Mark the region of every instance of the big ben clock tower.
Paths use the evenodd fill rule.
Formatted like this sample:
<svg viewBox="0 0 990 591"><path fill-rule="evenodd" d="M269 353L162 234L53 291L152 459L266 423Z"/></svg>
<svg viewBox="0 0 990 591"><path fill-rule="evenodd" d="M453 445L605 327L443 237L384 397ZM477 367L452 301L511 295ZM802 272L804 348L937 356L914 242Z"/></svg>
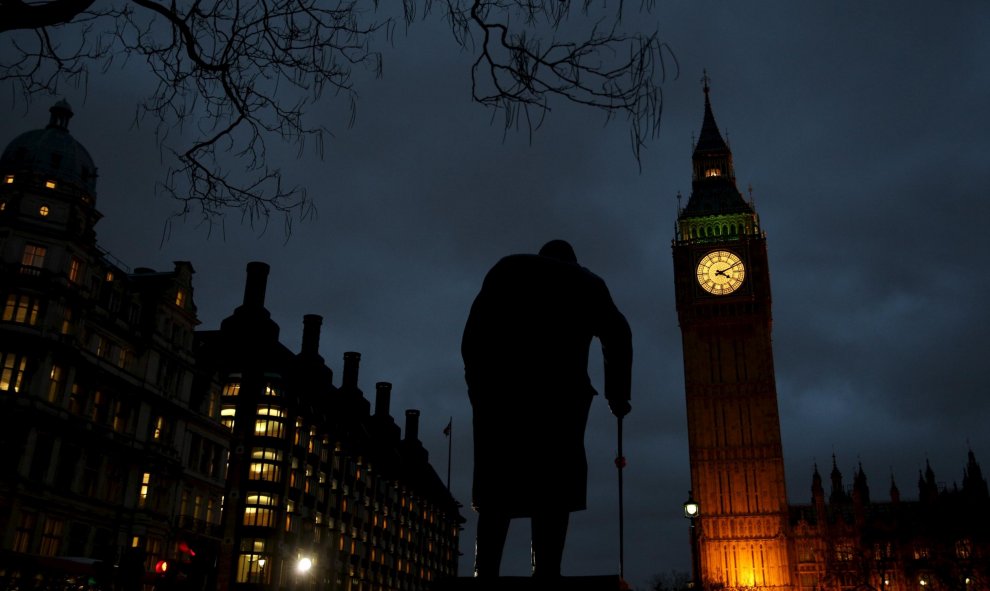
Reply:
<svg viewBox="0 0 990 591"><path fill-rule="evenodd" d="M792 584L787 547L787 502L771 340L771 298L766 239L753 205L745 200L736 187L732 155L715 122L710 103L708 77L704 77L705 109L701 132L693 154L692 192L686 206L679 211L672 248L677 311L682 334L692 493L701 510L696 520L695 560L701 585L738 589L790 589Z"/></svg>

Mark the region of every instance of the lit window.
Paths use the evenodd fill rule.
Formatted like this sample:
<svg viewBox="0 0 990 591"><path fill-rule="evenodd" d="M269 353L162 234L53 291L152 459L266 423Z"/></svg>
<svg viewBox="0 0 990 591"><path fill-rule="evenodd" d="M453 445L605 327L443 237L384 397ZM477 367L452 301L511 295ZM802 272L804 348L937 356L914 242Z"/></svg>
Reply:
<svg viewBox="0 0 990 591"><path fill-rule="evenodd" d="M82 261L76 257L71 257L70 264L68 276L68 280L74 283L79 283L81 277L82 265Z"/></svg>
<svg viewBox="0 0 990 591"><path fill-rule="evenodd" d="M276 386L268 382L265 387L265 396L277 396L281 394L281 393Z"/></svg>
<svg viewBox="0 0 990 591"><path fill-rule="evenodd" d="M249 473L249 479L254 480L262 480L275 482L280 480L280 470L282 458L282 452L276 449L260 448L254 448L252 451L250 468Z"/></svg>
<svg viewBox="0 0 990 591"><path fill-rule="evenodd" d="M64 526L64 520L57 518L47 516L44 522L39 553L44 556L57 556L61 545L62 537Z"/></svg>
<svg viewBox="0 0 990 591"><path fill-rule="evenodd" d="M262 494L253 494L246 497L244 514L243 519L243 525L249 526L272 527L275 525L275 508L277 505L277 496Z"/></svg>
<svg viewBox="0 0 990 591"><path fill-rule="evenodd" d="M266 567L268 561L265 553L265 539L242 539L237 566L236 583L267 583L270 579L269 573L272 569Z"/></svg>
<svg viewBox="0 0 990 591"><path fill-rule="evenodd" d="M177 290L175 300L175 305L180 308L183 307L185 300L185 291L181 290Z"/></svg>
<svg viewBox="0 0 990 591"><path fill-rule="evenodd" d="M232 405L225 405L221 408L220 415L220 419L222 424L232 431L234 426L236 411L236 407Z"/></svg>
<svg viewBox="0 0 990 591"><path fill-rule="evenodd" d="M17 527L14 540L13 547L13 552L28 553L30 550L30 543L36 524L37 513L32 512L23 512Z"/></svg>
<svg viewBox="0 0 990 591"><path fill-rule="evenodd" d="M705 178L713 177L717 177L721 176L721 170L718 168L710 168L705 171Z"/></svg>
<svg viewBox="0 0 990 591"><path fill-rule="evenodd" d="M45 187L49 189L55 189L56 187L56 182L52 180L49 180L45 182Z"/></svg>
<svg viewBox="0 0 990 591"><path fill-rule="evenodd" d="M104 358L108 356L110 352L112 343L111 341L102 335L96 335L95 342L95 352L97 356Z"/></svg>
<svg viewBox="0 0 990 591"><path fill-rule="evenodd" d="M42 205L39 209L39 213L42 217L46 217L49 215L50 211L49 207L46 205Z"/></svg>
<svg viewBox="0 0 990 591"><path fill-rule="evenodd" d="M73 324L72 319L72 311L69 307L64 310L61 326L60 329L61 334L66 335L71 333Z"/></svg>
<svg viewBox="0 0 990 591"><path fill-rule="evenodd" d="M7 205L6 201L0 201L0 212L2 212L6 210L6 205Z"/></svg>
<svg viewBox="0 0 990 591"><path fill-rule="evenodd" d="M6 184L11 184L13 183L15 178L14 175L6 175L4 180Z"/></svg>
<svg viewBox="0 0 990 591"><path fill-rule="evenodd" d="M2 316L2 321L33 326L37 323L39 309L39 302L25 295L18 296L11 293L7 299Z"/></svg>
<svg viewBox="0 0 990 591"><path fill-rule="evenodd" d="M63 384L63 372L61 367L57 365L53 365L50 372L48 394L48 401L52 403L59 403L61 399Z"/></svg>
<svg viewBox="0 0 990 591"><path fill-rule="evenodd" d="M256 421L255 432L255 436L261 436L281 438L284 433L284 421L285 411L279 408L268 405L259 405L257 413L258 417Z"/></svg>
<svg viewBox="0 0 990 591"><path fill-rule="evenodd" d="M150 473L143 473L139 494L138 506L142 508L146 506L147 500L149 495L150 481L151 477Z"/></svg>
<svg viewBox="0 0 990 591"><path fill-rule="evenodd" d="M22 384L23 375L25 371L27 358L23 357L18 358L14 353L0 353L0 391L8 391L19 392Z"/></svg>
<svg viewBox="0 0 990 591"><path fill-rule="evenodd" d="M131 408L125 401L118 399L114 401L111 423L111 427L115 432L122 433L126 433L130 431L129 426L130 426Z"/></svg>
<svg viewBox="0 0 990 591"><path fill-rule="evenodd" d="M154 440L159 440L163 438L166 426L165 418L160 415L156 417L152 436Z"/></svg>
<svg viewBox="0 0 990 591"><path fill-rule="evenodd" d="M112 282L114 279L114 273L111 271L107 271L106 275L105 276L105 280L108 282Z"/></svg>
<svg viewBox="0 0 990 591"><path fill-rule="evenodd" d="M225 385L222 390L222 396L238 396L240 388L240 382L233 382Z"/></svg>
<svg viewBox="0 0 990 591"><path fill-rule="evenodd" d="M21 263L22 267L26 267L35 270L43 267L47 250L45 247L36 245L27 244L24 249Z"/></svg>
<svg viewBox="0 0 990 591"><path fill-rule="evenodd" d="M211 389L206 399L205 412L206 415L211 418L215 418L218 406L219 396L218 391Z"/></svg>

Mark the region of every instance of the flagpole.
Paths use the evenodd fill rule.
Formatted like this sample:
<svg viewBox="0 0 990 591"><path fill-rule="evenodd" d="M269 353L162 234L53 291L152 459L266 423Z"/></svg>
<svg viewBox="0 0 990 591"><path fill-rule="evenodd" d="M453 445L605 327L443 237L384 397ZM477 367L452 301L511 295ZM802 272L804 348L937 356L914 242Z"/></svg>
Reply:
<svg viewBox="0 0 990 591"><path fill-rule="evenodd" d="M448 454L447 477L447 485L448 491L450 491L451 473L452 444L453 439L452 436L452 415L449 420L447 429L446 430L446 434L448 438Z"/></svg>

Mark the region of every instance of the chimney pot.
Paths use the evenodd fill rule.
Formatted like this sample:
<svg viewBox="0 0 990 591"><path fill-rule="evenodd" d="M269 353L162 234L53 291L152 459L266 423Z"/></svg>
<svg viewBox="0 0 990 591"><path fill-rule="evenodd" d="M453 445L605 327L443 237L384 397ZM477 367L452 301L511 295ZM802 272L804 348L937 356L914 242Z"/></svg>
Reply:
<svg viewBox="0 0 990 591"><path fill-rule="evenodd" d="M376 394L375 415L384 418L389 415L390 401L390 396L392 385L390 382L378 382L376 385Z"/></svg>
<svg viewBox="0 0 990 591"><path fill-rule="evenodd" d="M342 380L342 388L357 389L359 368L361 355L357 352L344 352L344 364Z"/></svg>
<svg viewBox="0 0 990 591"><path fill-rule="evenodd" d="M320 336L320 331L323 320L322 316L313 314L308 314L303 317L302 353L309 355L318 355Z"/></svg>
<svg viewBox="0 0 990 591"><path fill-rule="evenodd" d="M267 278L270 270L270 266L263 262L254 261L248 263L243 302L244 307L259 308L264 307L267 284Z"/></svg>
<svg viewBox="0 0 990 591"><path fill-rule="evenodd" d="M418 432L420 411L416 409L409 409L405 411L406 419L405 440L410 441L418 441Z"/></svg>

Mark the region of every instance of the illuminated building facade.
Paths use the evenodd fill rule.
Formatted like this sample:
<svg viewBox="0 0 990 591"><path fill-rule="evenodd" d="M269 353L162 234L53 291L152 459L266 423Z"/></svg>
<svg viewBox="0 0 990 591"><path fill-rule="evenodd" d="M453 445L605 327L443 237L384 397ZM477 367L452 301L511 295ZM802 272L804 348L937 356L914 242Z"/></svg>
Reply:
<svg viewBox="0 0 990 591"><path fill-rule="evenodd" d="M190 548L198 549L201 560L208 560L219 547L219 521L229 435L218 422L219 386L196 370L192 346L197 319L192 286L193 266L178 261L168 273L142 269L131 272L98 247L94 227L101 216L95 208L97 170L88 152L68 132L71 108L63 101L52 107L50 125L15 137L0 157L0 408L0 584L25 587L25 580L51 584L69 569L106 578L113 568L97 573L96 560L118 565L117 584L130 571L134 584L161 559L181 558L191 562Z"/></svg>
<svg viewBox="0 0 990 591"><path fill-rule="evenodd" d="M787 505L771 340L771 301L766 239L753 204L744 200L736 188L731 153L714 122L706 77L704 120L694 152L692 194L686 206L679 210L673 243L676 303L682 335L691 474L693 582L706 590L735 589L784 589L798 591L920 591L931 590L990 591L990 494L972 450L963 473L962 488L939 485L930 466L919 478L919 501L904 501L892 481L889 502L873 502L861 465L847 490L834 460L828 497L816 466L812 479L812 502L808 505Z"/></svg>
<svg viewBox="0 0 990 591"><path fill-rule="evenodd" d="M391 385L379 382L374 413L358 386L358 353L347 353L340 387L318 352L320 317L305 316L302 350L295 354L278 341L279 329L264 306L268 266L250 263L244 302L216 331L198 331L190 262L178 262L166 273L140 267L132 272L96 244L96 167L88 152L68 131L72 110L62 101L52 108L49 126L17 136L0 155L0 445L0 588L63 587L71 577L74 586L129 591L156 586L177 591L224 589L419 590L457 571L460 507L437 476L418 437L418 411L407 410L404 438L389 413ZM301 559L308 559L309 570L298 571Z"/></svg>
<svg viewBox="0 0 990 591"><path fill-rule="evenodd" d="M676 304L682 335L692 493L702 512L695 520L695 560L701 585L727 588L790 589L792 584L787 534L788 512L771 340L771 300L766 240L754 207L741 196L736 186L731 153L714 121L706 78L704 123L693 156L693 190L686 206L679 210L673 246Z"/></svg>
<svg viewBox="0 0 990 591"><path fill-rule="evenodd" d="M332 385L333 374L318 352L321 317L308 314L304 319L301 353L294 354L278 341L279 327L272 321L264 303L269 266L256 261L248 265L243 304L214 331L197 333L201 361L223 376L220 416L233 435L223 525L224 547L219 571L221 589L424 590L437 578L456 576L458 560L458 535L463 521L457 504L428 462L428 454L418 439L419 411L406 410L405 438L389 414L391 383L377 383L375 412L358 387L359 353L345 353L341 386Z"/></svg>
<svg viewBox="0 0 990 591"><path fill-rule="evenodd" d="M941 590L984 591L990 588L990 497L986 481L974 453L970 451L963 473L961 488L954 484L951 488L939 483L930 464L918 478L918 501L902 500L898 487L891 478L888 501L873 501L863 466L856 467L851 488L844 486L841 473L833 460L828 495L816 466L812 479L812 503L791 506L791 527L796 560L797 587L802 591L843 591L859 589L882 589L886 591Z"/></svg>

